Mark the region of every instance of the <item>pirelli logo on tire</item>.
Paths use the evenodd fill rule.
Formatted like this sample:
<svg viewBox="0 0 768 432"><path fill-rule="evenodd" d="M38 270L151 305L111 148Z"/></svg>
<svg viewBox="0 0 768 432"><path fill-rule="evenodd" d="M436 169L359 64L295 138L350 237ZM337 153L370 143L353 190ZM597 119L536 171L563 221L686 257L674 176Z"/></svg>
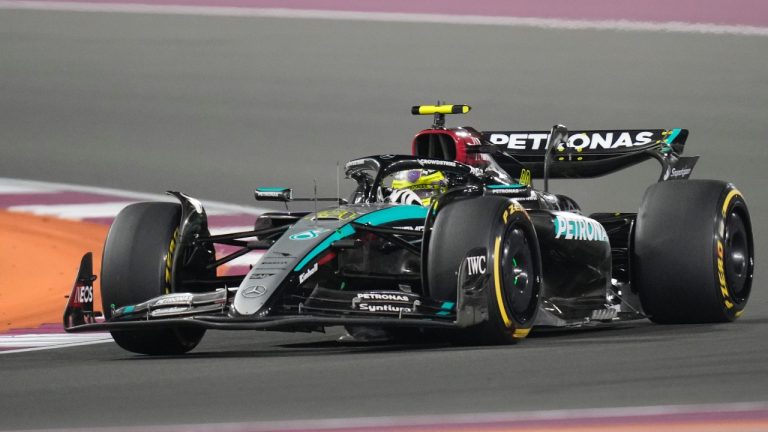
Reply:
<svg viewBox="0 0 768 432"><path fill-rule="evenodd" d="M723 297L726 308L731 309L734 307L734 303L730 301L730 297L724 270L724 250L721 238L717 238L717 264L718 280L720 288L721 293Z"/></svg>
<svg viewBox="0 0 768 432"><path fill-rule="evenodd" d="M525 212L524 208L518 203L517 202L513 202L509 204L509 205L504 211L502 214L502 219L505 225L507 223L510 216L517 212Z"/></svg>
<svg viewBox="0 0 768 432"><path fill-rule="evenodd" d="M733 199L741 196L740 192L736 189L731 189L724 199L720 214L720 219L717 227L716 244L716 262L717 280L724 304L727 309L733 309L735 305L731 296L725 272L725 249L723 243L725 237L725 233L728 210Z"/></svg>

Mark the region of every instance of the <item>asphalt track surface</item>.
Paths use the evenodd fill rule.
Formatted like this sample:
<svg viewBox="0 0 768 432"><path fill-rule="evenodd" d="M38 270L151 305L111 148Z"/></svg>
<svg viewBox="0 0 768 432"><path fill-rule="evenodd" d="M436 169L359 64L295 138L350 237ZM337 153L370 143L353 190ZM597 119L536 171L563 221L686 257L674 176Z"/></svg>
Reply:
<svg viewBox="0 0 768 432"><path fill-rule="evenodd" d="M335 342L338 332L321 335L211 332L191 355L180 358L147 358L130 355L112 344L6 355L0 361L0 429L300 419L706 403L768 401L768 296L760 260L766 253L767 175L768 37L655 33L275 19L0 11L0 172L3 176L69 182L152 192L175 188L203 198L249 205L253 186L294 185L299 196L308 194L316 177L322 194L335 195L336 162L367 154L407 152L411 136L431 119L410 117L409 105L443 100L474 105L471 115L448 121L488 129L547 129L556 121L577 128L685 127L691 129L687 154L703 155L693 177L729 179L738 185L750 205L757 246L757 265L753 295L744 317L730 325L660 326L642 322L613 329L536 335L513 347L458 348L446 346L343 345ZM554 184L554 190L572 195L589 210L636 210L644 189L658 174L651 164L603 179Z"/></svg>

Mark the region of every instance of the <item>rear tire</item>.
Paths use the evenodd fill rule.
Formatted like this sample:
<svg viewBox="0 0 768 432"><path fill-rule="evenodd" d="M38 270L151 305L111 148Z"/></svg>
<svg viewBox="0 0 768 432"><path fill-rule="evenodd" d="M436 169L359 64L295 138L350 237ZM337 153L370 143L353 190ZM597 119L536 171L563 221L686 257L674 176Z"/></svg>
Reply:
<svg viewBox="0 0 768 432"><path fill-rule="evenodd" d="M178 242L181 208L180 204L153 202L128 205L118 214L109 231L105 244L102 263L101 288L103 310L107 319L111 318L112 306L116 309L122 306L136 304L171 292L170 268L174 251ZM194 348L203 337L206 329L190 328L156 328L139 331L110 331L116 343L124 349L136 353L154 355L182 354Z"/></svg>
<svg viewBox="0 0 768 432"><path fill-rule="evenodd" d="M750 294L754 263L754 250L749 211L743 198L734 185L714 180L675 180L655 184L647 189L637 219L632 267L633 281L639 293L644 312L656 323L704 323L733 321L741 315Z"/></svg>
<svg viewBox="0 0 768 432"><path fill-rule="evenodd" d="M526 337L533 325L538 307L541 262L536 234L528 215L518 204L500 197L477 197L451 202L437 214L430 239L427 266L430 294L435 300L456 301L458 290L458 273L466 258L475 248L487 250L485 272L487 279L488 318L485 322L463 329L455 334L454 341L461 344L509 344Z"/></svg>

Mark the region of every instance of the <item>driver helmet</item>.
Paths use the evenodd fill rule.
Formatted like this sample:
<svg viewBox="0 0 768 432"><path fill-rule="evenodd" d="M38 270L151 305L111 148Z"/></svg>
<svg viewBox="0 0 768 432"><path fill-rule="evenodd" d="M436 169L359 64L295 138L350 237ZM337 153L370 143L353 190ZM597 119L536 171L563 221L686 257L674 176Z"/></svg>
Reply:
<svg viewBox="0 0 768 432"><path fill-rule="evenodd" d="M415 194L422 206L428 206L432 203L432 198L446 191L448 183L446 177L441 171L416 169L416 170L401 171L395 174L391 185L393 190L392 195L397 202L399 196L406 198L404 191L410 191L414 194L406 194L412 196Z"/></svg>

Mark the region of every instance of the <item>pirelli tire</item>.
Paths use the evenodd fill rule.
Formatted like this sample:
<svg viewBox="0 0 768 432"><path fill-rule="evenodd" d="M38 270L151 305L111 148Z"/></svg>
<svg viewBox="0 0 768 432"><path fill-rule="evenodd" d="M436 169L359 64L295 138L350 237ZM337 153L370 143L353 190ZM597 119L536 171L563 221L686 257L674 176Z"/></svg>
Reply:
<svg viewBox="0 0 768 432"><path fill-rule="evenodd" d="M750 295L754 265L754 247L750 217L746 202L741 194L732 184L713 180L675 180L655 184L647 189L637 219L634 237L632 269L633 283L639 293L644 312L656 323L704 323L733 321L742 314Z"/></svg>
<svg viewBox="0 0 768 432"><path fill-rule="evenodd" d="M482 259L475 264L474 273L481 273L484 280L487 302L487 320L453 334L452 340L460 344L506 344L513 343L527 336L533 325L536 316L541 285L541 259L535 230L525 210L517 203L507 198L488 196L456 199L437 212L430 234L427 257L428 286L432 297L439 300L456 302L460 272L468 272L469 259ZM479 251L484 251L484 255L477 257L471 256Z"/></svg>
<svg viewBox="0 0 768 432"><path fill-rule="evenodd" d="M170 269L173 254L177 246L181 213L181 205L173 203L148 202L129 205L118 214L108 233L103 253L101 281L102 304L106 319L110 319L112 308L139 303L171 292ZM163 355L182 354L194 348L203 337L206 329L190 328L154 328L145 330L111 331L111 335L117 344L124 349L136 353L152 355Z"/></svg>

